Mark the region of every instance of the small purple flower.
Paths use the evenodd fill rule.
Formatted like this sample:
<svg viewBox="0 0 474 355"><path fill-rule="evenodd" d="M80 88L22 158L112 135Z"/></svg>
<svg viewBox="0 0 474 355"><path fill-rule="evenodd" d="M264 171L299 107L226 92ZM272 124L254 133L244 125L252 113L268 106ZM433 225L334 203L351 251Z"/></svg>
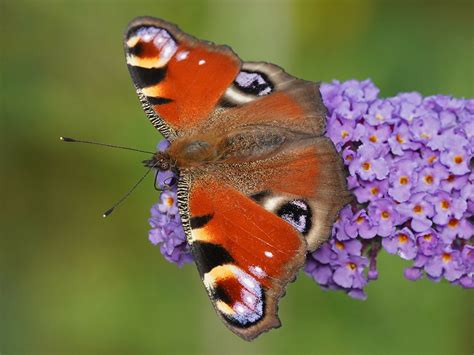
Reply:
<svg viewBox="0 0 474 355"><path fill-rule="evenodd" d="M397 97L401 100L400 105L398 116L409 124L411 124L415 118L417 118L425 114L426 111L422 108L420 106L422 99L421 95L418 93L408 93L406 94L402 94Z"/></svg>
<svg viewBox="0 0 474 355"><path fill-rule="evenodd" d="M439 189L441 181L448 178L449 174L446 168L442 164L436 163L431 166L427 166L422 169L418 174L418 181L416 187L414 188L414 192L418 192L423 191L431 193L435 193Z"/></svg>
<svg viewBox="0 0 474 355"><path fill-rule="evenodd" d="M158 186L162 189L169 189L174 183L176 179L175 175L172 171L168 170L166 171L159 171L157 172L156 181L158 182Z"/></svg>
<svg viewBox="0 0 474 355"><path fill-rule="evenodd" d="M416 162L410 159L399 159L396 164L393 164L390 170L389 181L390 186L388 190L388 194L397 202L404 202L408 200L412 194L412 186L416 184L418 180L418 175L416 172L417 165Z"/></svg>
<svg viewBox="0 0 474 355"><path fill-rule="evenodd" d="M378 226L377 231L377 235L384 237L391 235L395 227L399 222L399 218L397 210L395 208L395 204L389 199L380 199L371 203L369 207L369 215L371 220Z"/></svg>
<svg viewBox="0 0 474 355"><path fill-rule="evenodd" d="M352 103L347 100L343 100L334 111L336 117L346 120L355 120L361 118L363 114L366 110L368 105L365 103L360 103L356 102Z"/></svg>
<svg viewBox="0 0 474 355"><path fill-rule="evenodd" d="M160 196L160 202L158 205L158 210L163 213L167 213L171 215L174 215L178 214L178 209L176 201L176 195L174 192L170 191L164 191Z"/></svg>
<svg viewBox="0 0 474 355"><path fill-rule="evenodd" d="M426 256L422 254L418 254L413 261L413 266L404 270L404 276L408 279L412 281L414 281L420 279L423 275L423 269L429 258L429 257Z"/></svg>
<svg viewBox="0 0 474 355"><path fill-rule="evenodd" d="M421 166L432 166L437 163L439 162L439 152L426 147L423 147L419 150L421 150L421 156L422 160L420 163Z"/></svg>
<svg viewBox="0 0 474 355"><path fill-rule="evenodd" d="M427 145L431 142L433 138L437 136L439 132L440 126L439 120L435 116L434 114L428 114L414 121L411 129L415 141L420 142Z"/></svg>
<svg viewBox="0 0 474 355"><path fill-rule="evenodd" d="M358 102L369 103L375 100L379 92L379 90L370 80L366 80L361 82L354 80L349 80L342 83L343 95L353 102Z"/></svg>
<svg viewBox="0 0 474 355"><path fill-rule="evenodd" d="M364 117L366 122L372 126L376 126L380 125L384 123L392 123L396 121L392 115L394 110L394 106L392 104L389 100L377 100L370 106L368 112Z"/></svg>
<svg viewBox="0 0 474 355"><path fill-rule="evenodd" d="M440 253L443 246L443 242L439 238L437 233L432 229L428 229L430 230L418 234L416 238L418 247L418 252L426 256L433 256Z"/></svg>
<svg viewBox="0 0 474 355"><path fill-rule="evenodd" d="M423 275L422 269L414 267L410 267L412 268L406 268L404 271L404 275L408 280L415 281L421 278Z"/></svg>
<svg viewBox="0 0 474 355"><path fill-rule="evenodd" d="M357 174L363 180L371 181L377 178L380 180L385 178L388 174L388 164L387 160L382 157L380 150L376 150L378 149L372 145L364 144L358 150L358 156L353 160L349 166L349 170L352 175Z"/></svg>
<svg viewBox="0 0 474 355"><path fill-rule="evenodd" d="M444 191L440 191L435 195L430 197L430 199L435 208L435 214L433 218L433 222L439 225L446 225L450 219L454 218L460 220L467 208L467 202L463 199L455 195L451 195Z"/></svg>
<svg viewBox="0 0 474 355"><path fill-rule="evenodd" d="M355 238L359 236L364 239L369 239L373 238L377 234L378 226L370 219L365 210L362 209L354 215L352 219L352 223L346 223L345 227L345 231L351 238Z"/></svg>
<svg viewBox="0 0 474 355"><path fill-rule="evenodd" d="M322 245L322 246L312 253L312 257L318 262L322 264L328 264L332 262L337 259L337 255L332 249L328 242Z"/></svg>
<svg viewBox="0 0 474 355"><path fill-rule="evenodd" d="M427 201L427 196L423 193L418 193L413 195L410 200L397 206L397 210L404 219L411 219L411 226L415 232L421 232L425 231L432 226L432 222L430 218L434 215L434 211L433 207L429 201Z"/></svg>
<svg viewBox="0 0 474 355"><path fill-rule="evenodd" d="M339 258L342 255L355 255L360 256L361 254L362 248L362 244L360 240L354 239L345 241L341 241L333 239L330 241L333 250Z"/></svg>
<svg viewBox="0 0 474 355"><path fill-rule="evenodd" d="M344 121L344 125L338 119L334 118L334 119L330 120L328 124L328 130L327 134L331 137L331 139L337 147L341 147L353 138L353 134L355 125L354 121Z"/></svg>
<svg viewBox="0 0 474 355"><path fill-rule="evenodd" d="M406 150L415 150L419 148L420 144L412 141L412 134L410 130L408 124L402 123L395 128L388 140L389 145L391 149L392 153L398 156L402 156Z"/></svg>
<svg viewBox="0 0 474 355"><path fill-rule="evenodd" d="M457 237L461 239L472 239L474 235L474 225L465 218L459 219L461 220L455 218L451 218L446 225L442 228L440 233L442 238L446 243L450 243Z"/></svg>
<svg viewBox="0 0 474 355"><path fill-rule="evenodd" d="M332 235L338 240L342 241L347 240L352 238L352 236L348 235L345 230L346 223L347 224L351 224L352 222L353 214L352 209L350 205L346 205L339 213L339 215L335 222L333 226L333 230Z"/></svg>
<svg viewBox="0 0 474 355"><path fill-rule="evenodd" d="M469 158L467 152L465 148L454 144L450 149L441 153L440 158L441 163L445 165L453 175L463 175L470 172L469 165Z"/></svg>
<svg viewBox="0 0 474 355"><path fill-rule="evenodd" d="M408 260L414 259L417 255L417 251L415 238L411 230L405 227L401 230L396 232L389 237L382 239L382 244L385 250L391 254L398 254L402 258Z"/></svg>
<svg viewBox="0 0 474 355"><path fill-rule="evenodd" d="M364 203L377 200L385 197L388 191L388 179L382 180L374 180L370 182L364 182L360 181L358 186L354 190L353 192L357 199L358 203Z"/></svg>
<svg viewBox="0 0 474 355"><path fill-rule="evenodd" d="M345 165L349 165L354 159L356 155L356 153L350 148L352 147L346 147L342 152L342 157L345 164Z"/></svg>
<svg viewBox="0 0 474 355"><path fill-rule="evenodd" d="M449 193L450 193L454 190L458 190L474 189L474 185L471 183L469 183L469 175L467 174L459 176L454 175L450 174L441 181L441 189ZM468 196L474 196L474 192L466 194L461 194L461 197L468 199Z"/></svg>
<svg viewBox="0 0 474 355"><path fill-rule="evenodd" d="M443 276L449 281L454 281L458 279L465 274L465 268L462 261L460 252L456 250L452 250L448 247L442 254L431 257L427 262L424 268L428 275L434 278L438 278Z"/></svg>
<svg viewBox="0 0 474 355"><path fill-rule="evenodd" d="M370 126L366 126L359 123L356 127L354 134L354 140L359 140L365 144L371 144L377 147L381 146L385 144L389 138L391 134L391 128L387 125L381 125L376 127Z"/></svg>
<svg viewBox="0 0 474 355"><path fill-rule="evenodd" d="M339 261L336 263L338 264L333 275L333 279L336 284L341 287L348 289L362 289L366 285L367 281L363 273L364 269L368 264L368 260L366 258L357 256L353 256L349 257L347 256L337 260Z"/></svg>
<svg viewBox="0 0 474 355"><path fill-rule="evenodd" d="M350 289L348 293L347 294L351 297L355 299L364 300L366 300L367 296L363 289L359 289L353 288L355 289Z"/></svg>
<svg viewBox="0 0 474 355"><path fill-rule="evenodd" d="M319 285L324 286L328 286L332 281L333 270L330 265L322 264L319 263L310 259L308 259L305 266L305 273L311 276Z"/></svg>
<svg viewBox="0 0 474 355"><path fill-rule="evenodd" d="M170 146L170 142L167 140L161 140L156 146L158 151L162 152L166 151L169 147Z"/></svg>

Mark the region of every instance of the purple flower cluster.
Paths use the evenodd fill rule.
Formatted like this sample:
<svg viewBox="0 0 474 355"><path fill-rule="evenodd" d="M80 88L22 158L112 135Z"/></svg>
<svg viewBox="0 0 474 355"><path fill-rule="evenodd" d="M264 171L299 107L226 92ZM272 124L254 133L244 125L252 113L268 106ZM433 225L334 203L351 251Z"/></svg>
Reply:
<svg viewBox="0 0 474 355"><path fill-rule="evenodd" d="M423 97L417 93L404 93L388 99L378 99L379 90L368 80L360 82L351 80L343 83L336 81L321 86L321 93L328 112L328 134L341 154L349 172L348 184L354 195L356 201L342 210L333 229L333 238L308 257L305 270L311 276L324 288L345 290L352 297L365 298L364 287L369 281L377 278L376 258L380 249L414 262L411 267L405 270L405 277L411 280L419 279L425 273L428 278L437 281L443 278L467 288L473 286L474 260L473 243L474 227L471 221L474 210L474 175L470 166L474 148L474 100L465 100L442 96Z"/></svg>
<svg viewBox="0 0 474 355"><path fill-rule="evenodd" d="M321 85L321 93L328 112L328 135L335 145L348 169L348 185L355 197L354 203L342 209L334 226L332 238L307 258L305 272L325 289L342 290L355 298L365 299L364 288L370 280L377 279L376 257L381 249L413 262L404 272L406 279L415 280L425 276L434 281L445 279L466 288L474 288L474 174L472 170L472 158L474 151L474 99L466 100L443 96L422 97L419 93L403 93L388 99L378 99L379 90L370 80L337 82ZM159 203L152 207L150 239L154 244L160 244L161 251L167 260L180 264L192 261L177 212L174 189L162 193ZM161 186L171 177L170 172L160 172L157 178ZM159 145L160 151L166 148L166 142Z"/></svg>
<svg viewBox="0 0 474 355"><path fill-rule="evenodd" d="M173 172L169 171L158 171L156 178L157 182L160 188L165 189L160 195L160 201L151 207L151 217L149 221L151 228L149 232L149 239L153 245L160 245L160 251L165 258L169 261L177 264L181 267L185 263L194 262L188 246L177 207L176 190L176 185L169 186L171 179L175 177ZM169 141L163 140L157 146L158 151L164 151L169 145Z"/></svg>

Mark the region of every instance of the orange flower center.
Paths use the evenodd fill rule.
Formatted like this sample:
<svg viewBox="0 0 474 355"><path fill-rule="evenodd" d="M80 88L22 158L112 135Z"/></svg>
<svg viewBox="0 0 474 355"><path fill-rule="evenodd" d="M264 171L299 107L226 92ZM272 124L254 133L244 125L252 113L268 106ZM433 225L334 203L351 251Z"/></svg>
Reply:
<svg viewBox="0 0 474 355"><path fill-rule="evenodd" d="M174 199L171 197L169 197L166 199L166 203L168 206L172 206L174 202Z"/></svg>
<svg viewBox="0 0 474 355"><path fill-rule="evenodd" d="M400 143L404 143L405 141L406 140L402 138L400 134L397 134L396 137L397 142Z"/></svg>
<svg viewBox="0 0 474 355"><path fill-rule="evenodd" d="M408 177L406 176L401 176L399 179L400 184L402 185L406 185L409 181Z"/></svg>
<svg viewBox="0 0 474 355"><path fill-rule="evenodd" d="M367 171L370 170L371 166L372 165L368 162L364 162L362 165L362 168Z"/></svg>
<svg viewBox="0 0 474 355"><path fill-rule="evenodd" d="M432 240L432 236L431 234L427 234L423 236L423 239L426 241L430 241Z"/></svg>
<svg viewBox="0 0 474 355"><path fill-rule="evenodd" d="M335 245L337 249L341 250L345 249L345 247L343 243L339 241L336 241Z"/></svg>
<svg viewBox="0 0 474 355"><path fill-rule="evenodd" d="M446 200L442 200L440 204L443 209L448 209L450 205L448 201Z"/></svg>
<svg viewBox="0 0 474 355"><path fill-rule="evenodd" d="M458 226L459 222L458 220L453 218L454 219L452 219L448 222L448 226L452 228L454 228Z"/></svg>
<svg viewBox="0 0 474 355"><path fill-rule="evenodd" d="M447 181L451 183L452 182L455 180L455 175L451 174L450 174L447 179Z"/></svg>
<svg viewBox="0 0 474 355"><path fill-rule="evenodd" d="M387 211L383 211L381 214L382 219L388 219L390 217L390 213Z"/></svg>
<svg viewBox="0 0 474 355"><path fill-rule="evenodd" d="M352 161L353 160L353 156L351 155L347 155L345 159L348 161Z"/></svg>
<svg viewBox="0 0 474 355"><path fill-rule="evenodd" d="M464 161L462 156L458 155L457 155L453 157L453 161L457 164L461 164Z"/></svg>
<svg viewBox="0 0 474 355"><path fill-rule="evenodd" d="M359 216L356 221L357 224L359 224L363 223L365 219L361 216Z"/></svg>
<svg viewBox="0 0 474 355"><path fill-rule="evenodd" d="M350 133L346 130L342 130L341 132L341 136L342 138L346 138L349 134Z"/></svg>
<svg viewBox="0 0 474 355"><path fill-rule="evenodd" d="M428 175L424 177L424 182L429 185L433 184L434 178L433 180L433 176L429 175Z"/></svg>
<svg viewBox="0 0 474 355"><path fill-rule="evenodd" d="M372 195L377 195L379 193L379 189L376 187L372 187L370 191Z"/></svg>
<svg viewBox="0 0 474 355"><path fill-rule="evenodd" d="M374 143L378 141L378 140L377 136L373 135L372 134L369 138L370 141Z"/></svg>
<svg viewBox="0 0 474 355"><path fill-rule="evenodd" d="M422 213L423 211L423 207L420 205L418 204L413 207L413 211L418 214Z"/></svg>
<svg viewBox="0 0 474 355"><path fill-rule="evenodd" d="M447 253L443 253L442 258L443 262L447 263L451 261L452 257L451 254Z"/></svg>
<svg viewBox="0 0 474 355"><path fill-rule="evenodd" d="M400 244L403 244L407 242L408 240L408 236L405 234L402 233L398 235L398 240Z"/></svg>
<svg viewBox="0 0 474 355"><path fill-rule="evenodd" d="M352 271L356 269L357 267L355 263L350 262L350 263L347 264L347 266L351 271L352 269Z"/></svg>
<svg viewBox="0 0 474 355"><path fill-rule="evenodd" d="M431 164L436 160L436 156L434 155L432 156L430 156L427 160L429 161L427 162Z"/></svg>

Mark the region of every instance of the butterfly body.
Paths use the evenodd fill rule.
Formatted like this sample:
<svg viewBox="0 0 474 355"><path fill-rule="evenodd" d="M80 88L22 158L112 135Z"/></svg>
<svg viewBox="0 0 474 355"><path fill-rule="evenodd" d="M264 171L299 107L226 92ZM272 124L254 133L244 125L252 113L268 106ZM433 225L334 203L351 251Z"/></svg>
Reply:
<svg viewBox="0 0 474 355"><path fill-rule="evenodd" d="M246 340L251 340L263 332L280 325L277 312L279 298L284 294L287 283L291 282L304 264L306 253L315 249L329 237L332 225L341 207L349 201L342 162L330 140L324 137L326 110L321 100L318 84L294 78L275 65L262 62L242 62L230 48L199 40L186 34L166 21L142 16L131 22L125 33L124 47L130 72L143 107L153 125L171 142L166 152L159 152L144 164L164 170L173 168L179 176L177 193L179 210L184 230L200 275L216 311L229 329Z"/></svg>

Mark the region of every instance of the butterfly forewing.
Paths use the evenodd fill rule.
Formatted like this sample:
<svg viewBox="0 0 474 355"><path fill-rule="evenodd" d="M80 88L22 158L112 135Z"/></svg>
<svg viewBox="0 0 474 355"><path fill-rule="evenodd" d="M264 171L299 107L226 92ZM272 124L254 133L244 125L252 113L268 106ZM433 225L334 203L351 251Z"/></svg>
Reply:
<svg viewBox="0 0 474 355"><path fill-rule="evenodd" d="M174 138L177 131L188 129L202 123L214 109L219 99L237 75L240 69L240 61L229 47L216 45L198 40L182 32L175 26L162 20L146 17L133 20L126 31L124 45L129 70L145 109L149 115L150 119L166 138Z"/></svg>

